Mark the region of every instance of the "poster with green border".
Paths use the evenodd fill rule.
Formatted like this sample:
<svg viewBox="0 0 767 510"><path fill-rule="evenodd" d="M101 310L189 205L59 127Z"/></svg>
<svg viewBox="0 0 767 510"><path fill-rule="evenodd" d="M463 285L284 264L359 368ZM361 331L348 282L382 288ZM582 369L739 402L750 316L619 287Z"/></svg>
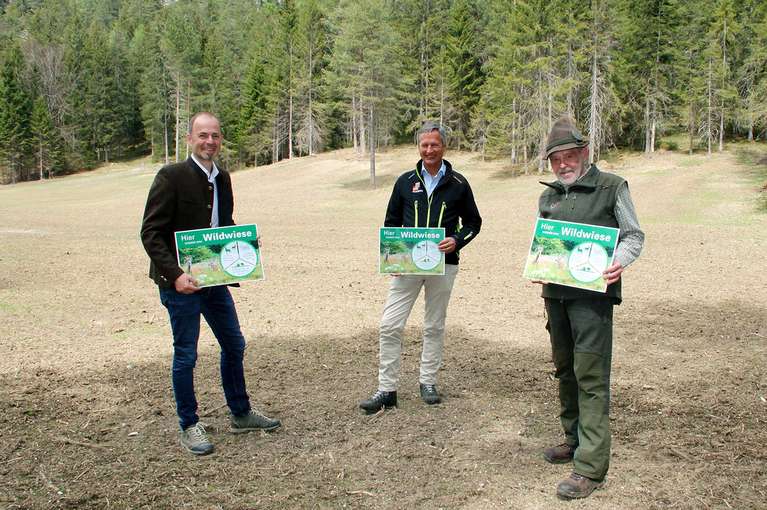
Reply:
<svg viewBox="0 0 767 510"><path fill-rule="evenodd" d="M445 254L439 251L438 245L445 237L445 228L416 228L394 227L381 227L379 233L379 274L427 275L445 275Z"/></svg>
<svg viewBox="0 0 767 510"><path fill-rule="evenodd" d="M524 278L601 292L605 292L607 285L602 276L603 271L612 265L619 235L619 229L615 228L538 218L535 227L523 274Z"/></svg>
<svg viewBox="0 0 767 510"><path fill-rule="evenodd" d="M258 239L257 224L246 224L224 227L192 230L175 232L178 265L195 279L200 287L206 287L229 284L244 281L265 279Z"/></svg>

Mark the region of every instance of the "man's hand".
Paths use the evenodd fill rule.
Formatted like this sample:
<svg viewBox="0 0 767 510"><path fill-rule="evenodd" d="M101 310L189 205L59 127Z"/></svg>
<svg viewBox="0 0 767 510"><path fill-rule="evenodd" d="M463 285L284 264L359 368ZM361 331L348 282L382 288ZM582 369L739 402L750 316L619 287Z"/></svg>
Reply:
<svg viewBox="0 0 767 510"><path fill-rule="evenodd" d="M452 253L456 248L457 243L454 237L447 237L438 244L438 248L440 252L446 253Z"/></svg>
<svg viewBox="0 0 767 510"><path fill-rule="evenodd" d="M178 292L184 294L191 294L201 289L197 285L198 282L188 274L184 273L177 278L174 283L175 289Z"/></svg>
<svg viewBox="0 0 767 510"><path fill-rule="evenodd" d="M611 285L619 280L624 269L620 262L615 261L613 265L607 268L603 273L603 277L607 284L607 285Z"/></svg>

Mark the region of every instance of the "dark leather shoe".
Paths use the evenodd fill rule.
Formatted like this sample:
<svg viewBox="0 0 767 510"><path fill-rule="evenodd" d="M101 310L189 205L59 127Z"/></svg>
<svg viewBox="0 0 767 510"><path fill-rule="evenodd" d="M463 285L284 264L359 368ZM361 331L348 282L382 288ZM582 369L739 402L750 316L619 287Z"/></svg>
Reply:
<svg viewBox="0 0 767 510"><path fill-rule="evenodd" d="M441 398L436 389L436 385L430 384L420 384L420 393L421 397L426 404L431 405L438 404L441 402Z"/></svg>
<svg viewBox="0 0 767 510"><path fill-rule="evenodd" d="M388 407L397 407L397 391L390 392L386 392L378 390L371 398L361 401L359 405L367 414L375 413Z"/></svg>
<svg viewBox="0 0 767 510"><path fill-rule="evenodd" d="M557 486L557 495L563 499L575 499L588 497L594 490L604 486L604 480L600 481L594 480L579 474L572 472L569 477L559 482Z"/></svg>
<svg viewBox="0 0 767 510"><path fill-rule="evenodd" d="M564 443L556 446L546 448L543 453L544 459L548 462L554 464L562 464L567 463L573 460L575 449L575 447Z"/></svg>

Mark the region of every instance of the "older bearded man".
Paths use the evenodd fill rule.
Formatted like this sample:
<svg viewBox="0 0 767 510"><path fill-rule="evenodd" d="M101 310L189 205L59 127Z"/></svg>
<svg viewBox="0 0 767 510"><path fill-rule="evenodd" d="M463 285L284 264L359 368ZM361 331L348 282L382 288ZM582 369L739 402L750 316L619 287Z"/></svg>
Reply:
<svg viewBox="0 0 767 510"><path fill-rule="evenodd" d="M643 247L644 235L639 225L626 181L618 176L600 171L595 165L589 165L588 140L582 136L571 119L565 117L555 121L547 141L546 154L557 180L547 184L539 200L539 215L544 218L619 228L620 232L613 264L605 270L603 277L608 285L605 293L552 284L543 284L542 294L546 309L556 376L559 381L560 417L565 437L565 443L544 450L544 459L551 463L573 462L573 473L557 485L557 495L566 499L587 497L597 488L602 487L609 466L610 450L609 412L613 306L621 302L621 274L638 257Z"/></svg>

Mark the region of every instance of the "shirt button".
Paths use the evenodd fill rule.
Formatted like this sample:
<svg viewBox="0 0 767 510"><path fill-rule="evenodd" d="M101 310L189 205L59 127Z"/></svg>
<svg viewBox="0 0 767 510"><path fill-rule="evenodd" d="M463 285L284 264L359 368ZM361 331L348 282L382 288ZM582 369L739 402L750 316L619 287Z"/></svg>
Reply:
<svg viewBox="0 0 767 510"><path fill-rule="evenodd" d="M208 190L211 191L213 190L213 187L212 186L208 186Z"/></svg>
<svg viewBox="0 0 767 510"><path fill-rule="evenodd" d="M207 206L208 209L211 209L212 207L211 203L210 205L209 203Z"/></svg>

